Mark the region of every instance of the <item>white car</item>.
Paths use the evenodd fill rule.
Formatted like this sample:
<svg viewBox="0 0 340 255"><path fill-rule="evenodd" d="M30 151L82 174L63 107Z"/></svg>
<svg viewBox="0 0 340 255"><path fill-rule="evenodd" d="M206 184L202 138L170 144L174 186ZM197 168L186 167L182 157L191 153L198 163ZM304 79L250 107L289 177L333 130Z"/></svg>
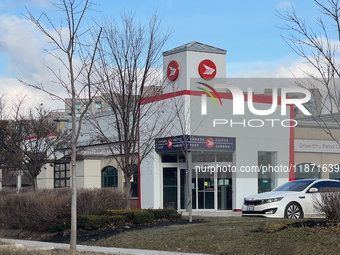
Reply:
<svg viewBox="0 0 340 255"><path fill-rule="evenodd" d="M340 181L325 179L302 179L285 183L272 191L258 194L245 198L242 207L242 216L262 216L274 218L291 218L293 219L315 217L321 217L320 213L315 210L314 205L315 199L320 199L319 192L320 190L329 188L334 189L340 189Z"/></svg>

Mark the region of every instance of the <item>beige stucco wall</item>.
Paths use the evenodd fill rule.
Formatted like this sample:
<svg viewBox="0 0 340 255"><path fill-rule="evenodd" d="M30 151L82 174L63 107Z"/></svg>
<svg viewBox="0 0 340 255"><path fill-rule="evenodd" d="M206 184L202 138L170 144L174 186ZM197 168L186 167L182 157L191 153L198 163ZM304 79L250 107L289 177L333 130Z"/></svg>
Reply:
<svg viewBox="0 0 340 255"><path fill-rule="evenodd" d="M46 163L42 168L41 172L38 176L37 180L37 184L39 189L44 188L54 188L54 165L50 163Z"/></svg>
<svg viewBox="0 0 340 255"><path fill-rule="evenodd" d="M294 138L297 139L302 139L321 140L332 140L334 139L323 130L324 129L318 128L299 127L295 127L294 132ZM340 140L340 129L330 129L331 132L335 139Z"/></svg>
<svg viewBox="0 0 340 255"><path fill-rule="evenodd" d="M123 188L124 184L124 176L122 170L119 169L118 164L115 158L111 158L100 156L91 156L81 160L77 160L76 166L77 170L77 188L101 188L101 172L104 167L108 166L112 166L118 169L118 188ZM54 188L54 164L48 162L43 168L41 172L38 177L38 185L39 189L44 188Z"/></svg>

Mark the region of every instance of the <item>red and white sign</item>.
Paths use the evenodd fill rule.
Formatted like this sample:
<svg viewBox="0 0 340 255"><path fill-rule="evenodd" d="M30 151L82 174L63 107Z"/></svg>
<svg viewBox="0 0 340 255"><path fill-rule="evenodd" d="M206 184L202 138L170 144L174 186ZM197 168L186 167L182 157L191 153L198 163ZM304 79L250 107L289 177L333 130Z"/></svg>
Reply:
<svg viewBox="0 0 340 255"><path fill-rule="evenodd" d="M179 74L179 65L177 61L173 60L168 64L167 71L167 76L169 80L173 81L177 79Z"/></svg>
<svg viewBox="0 0 340 255"><path fill-rule="evenodd" d="M201 61L199 65L198 70L200 75L203 79L210 80L214 78L216 74L216 67L215 63L208 59L204 59L206 60Z"/></svg>
<svg viewBox="0 0 340 255"><path fill-rule="evenodd" d="M132 174L130 177L130 182L132 183L134 181L133 176ZM124 184L125 182L125 177L123 180Z"/></svg>
<svg viewBox="0 0 340 255"><path fill-rule="evenodd" d="M173 145L173 141L170 137L167 142L167 145L169 149L171 149Z"/></svg>
<svg viewBox="0 0 340 255"><path fill-rule="evenodd" d="M209 149L210 148L214 147L214 143L215 143L213 139L211 138L207 138L206 141L206 145Z"/></svg>

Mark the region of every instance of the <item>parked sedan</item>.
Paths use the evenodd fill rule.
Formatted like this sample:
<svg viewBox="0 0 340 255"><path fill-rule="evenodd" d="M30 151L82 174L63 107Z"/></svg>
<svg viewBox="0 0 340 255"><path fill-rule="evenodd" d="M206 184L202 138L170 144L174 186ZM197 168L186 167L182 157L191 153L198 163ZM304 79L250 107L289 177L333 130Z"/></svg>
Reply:
<svg viewBox="0 0 340 255"><path fill-rule="evenodd" d="M272 191L258 194L245 198L242 207L242 216L262 216L274 218L291 218L293 219L313 217L320 217L320 213L315 210L314 205L314 201L320 197L319 192L325 189L333 189L335 188L340 189L340 181L325 179L302 179L285 183Z"/></svg>

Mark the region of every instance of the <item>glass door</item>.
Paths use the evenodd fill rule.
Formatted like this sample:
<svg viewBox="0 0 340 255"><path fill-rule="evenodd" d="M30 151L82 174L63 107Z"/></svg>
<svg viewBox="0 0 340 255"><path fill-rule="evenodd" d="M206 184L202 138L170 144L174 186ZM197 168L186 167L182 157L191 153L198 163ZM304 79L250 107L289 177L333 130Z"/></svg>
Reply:
<svg viewBox="0 0 340 255"><path fill-rule="evenodd" d="M217 190L218 210L231 210L232 208L232 178L231 173L223 172L218 172L217 175Z"/></svg>
<svg viewBox="0 0 340 255"><path fill-rule="evenodd" d="M164 167L163 170L163 208L176 209L177 211L177 167Z"/></svg>
<svg viewBox="0 0 340 255"><path fill-rule="evenodd" d="M187 187L186 174L186 170L184 169L180 169L180 202L180 208L182 209L186 209L187 197Z"/></svg>
<svg viewBox="0 0 340 255"><path fill-rule="evenodd" d="M198 196L198 209L214 209L214 190L215 184L214 177L214 173L206 172L199 172L198 175L198 184L197 188Z"/></svg>

